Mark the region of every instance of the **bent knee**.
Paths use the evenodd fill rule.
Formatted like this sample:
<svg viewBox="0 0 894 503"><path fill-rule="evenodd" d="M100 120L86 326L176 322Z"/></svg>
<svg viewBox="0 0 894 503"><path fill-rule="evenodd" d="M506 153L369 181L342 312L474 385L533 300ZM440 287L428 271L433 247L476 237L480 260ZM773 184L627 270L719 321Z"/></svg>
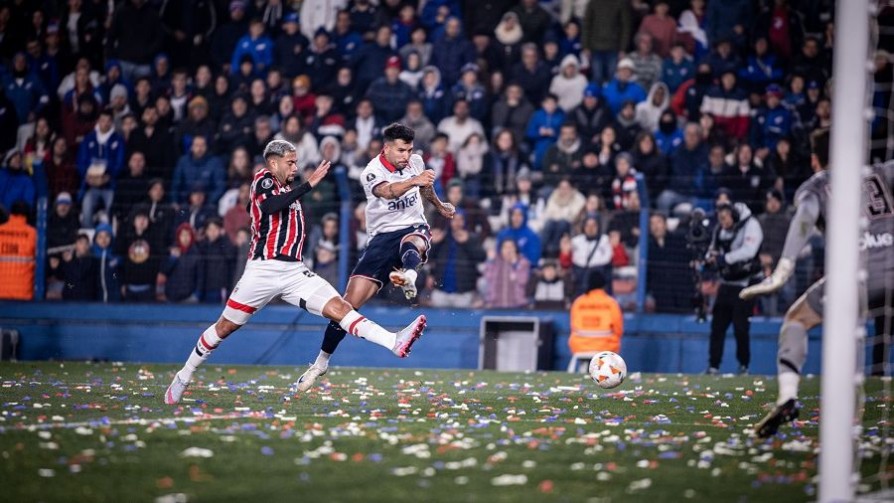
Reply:
<svg viewBox="0 0 894 503"><path fill-rule="evenodd" d="M339 296L331 298L324 307L323 311L323 315L328 318L339 322L344 317L353 310L352 305L343 298Z"/></svg>

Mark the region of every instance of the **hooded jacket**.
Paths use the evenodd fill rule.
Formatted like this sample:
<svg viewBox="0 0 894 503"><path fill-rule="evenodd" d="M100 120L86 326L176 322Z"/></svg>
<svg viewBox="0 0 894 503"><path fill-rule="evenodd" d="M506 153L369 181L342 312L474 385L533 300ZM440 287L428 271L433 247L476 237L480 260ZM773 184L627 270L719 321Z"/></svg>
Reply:
<svg viewBox="0 0 894 503"><path fill-rule="evenodd" d="M422 103L425 116L429 118L433 124L437 124L444 118L449 115L449 97L441 82L441 73L439 69L432 64L423 68L423 77L425 73L432 72L436 78L435 86L427 88L424 83L424 77L420 82L419 87L418 98Z"/></svg>
<svg viewBox="0 0 894 503"><path fill-rule="evenodd" d="M718 267L721 272L721 283L739 286L746 286L751 278L747 277L740 279L729 279L724 275L725 266L742 266L757 259L763 239L763 231L757 219L753 217L751 211L745 203L734 203L733 208L737 215L734 226L729 230L722 229L718 224L713 236L709 250L717 252L721 254L718 260ZM759 264L755 264L754 269L758 274L760 270Z"/></svg>
<svg viewBox="0 0 894 503"><path fill-rule="evenodd" d="M171 254L160 271L166 278L164 289L166 298L172 302L180 302L191 298L199 299L199 291L204 281L204 268L202 262L202 255L195 243L195 234L193 228L187 223L183 223L175 230L175 245L179 250L179 256ZM179 242L179 237L182 231L189 232L191 239L190 243L184 246ZM220 274L229 281L229 272L221 269Z"/></svg>
<svg viewBox="0 0 894 503"><path fill-rule="evenodd" d="M87 190L86 175L90 166L96 163L105 165L105 172L110 178L108 184L101 188L114 190L118 176L124 166L126 145L122 137L112 129L105 133L101 133L98 124L84 139L78 150L77 161L77 168L82 180L81 191Z"/></svg>
<svg viewBox="0 0 894 503"><path fill-rule="evenodd" d="M119 258L114 252L114 233L111 225L104 223L97 225L93 243L91 248L92 254L98 261L98 300L105 303L120 301L121 296L118 279ZM97 237L102 233L107 233L110 237L110 243L108 247L100 247L97 243Z"/></svg>
<svg viewBox="0 0 894 503"><path fill-rule="evenodd" d="M577 57L572 54L568 54L562 60L559 69L559 73L553 77L550 85L549 92L559 97L559 107L563 109L566 113L570 112L582 102L584 90L588 84L586 77L580 73L580 63ZM574 74L569 78L565 77L563 70L569 65L575 68Z"/></svg>
<svg viewBox="0 0 894 503"><path fill-rule="evenodd" d="M652 85L646 100L636 105L636 120L643 129L650 132L656 132L661 114L668 108L670 101L670 94L667 85L662 82L657 82ZM653 102L653 98L659 88L664 90L664 98L657 106Z"/></svg>
<svg viewBox="0 0 894 503"><path fill-rule="evenodd" d="M532 264L539 263L542 251L541 240L538 234L531 229L528 225L528 208L526 204L518 203L512 207L510 214L510 224L498 233L497 238L496 249L499 250L502 242L508 239L515 241L519 249L520 254L527 258L528 262ZM519 227L513 227L511 223L511 212L520 211L524 217Z"/></svg>

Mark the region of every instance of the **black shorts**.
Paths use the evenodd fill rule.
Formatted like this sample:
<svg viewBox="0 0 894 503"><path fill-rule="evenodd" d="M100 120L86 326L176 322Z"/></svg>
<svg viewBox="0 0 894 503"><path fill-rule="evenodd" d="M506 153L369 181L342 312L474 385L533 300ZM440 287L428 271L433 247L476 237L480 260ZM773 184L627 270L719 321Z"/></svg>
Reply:
<svg viewBox="0 0 894 503"><path fill-rule="evenodd" d="M418 236L423 238L426 244L421 257L424 264L427 260L431 236L429 225L420 224L402 230L378 234L370 240L353 271L351 277L356 276L375 281L381 289L389 280L389 274L393 271L402 267L400 248L405 239L411 236Z"/></svg>

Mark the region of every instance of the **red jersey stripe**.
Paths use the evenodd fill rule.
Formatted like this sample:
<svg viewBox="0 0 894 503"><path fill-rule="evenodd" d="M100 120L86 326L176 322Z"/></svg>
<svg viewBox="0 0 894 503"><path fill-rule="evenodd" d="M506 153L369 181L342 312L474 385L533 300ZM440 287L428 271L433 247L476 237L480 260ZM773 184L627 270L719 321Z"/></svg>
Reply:
<svg viewBox="0 0 894 503"><path fill-rule="evenodd" d="M252 314L257 311L257 308L246 305L235 301L229 298L227 302L227 307L241 311L250 314Z"/></svg>

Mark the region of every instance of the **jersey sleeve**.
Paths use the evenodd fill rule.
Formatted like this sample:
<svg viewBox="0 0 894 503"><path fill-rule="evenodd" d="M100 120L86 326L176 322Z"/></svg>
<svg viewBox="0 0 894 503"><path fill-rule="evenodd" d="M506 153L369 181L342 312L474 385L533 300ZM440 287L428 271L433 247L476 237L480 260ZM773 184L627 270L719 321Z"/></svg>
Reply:
<svg viewBox="0 0 894 503"><path fill-rule="evenodd" d="M368 166L361 174L361 182L367 197L374 197L373 190L378 186L387 182L385 175L379 170L372 166Z"/></svg>
<svg viewBox="0 0 894 503"><path fill-rule="evenodd" d="M253 199L259 204L271 196L275 194L275 182L271 173L268 173L255 181L253 189Z"/></svg>

